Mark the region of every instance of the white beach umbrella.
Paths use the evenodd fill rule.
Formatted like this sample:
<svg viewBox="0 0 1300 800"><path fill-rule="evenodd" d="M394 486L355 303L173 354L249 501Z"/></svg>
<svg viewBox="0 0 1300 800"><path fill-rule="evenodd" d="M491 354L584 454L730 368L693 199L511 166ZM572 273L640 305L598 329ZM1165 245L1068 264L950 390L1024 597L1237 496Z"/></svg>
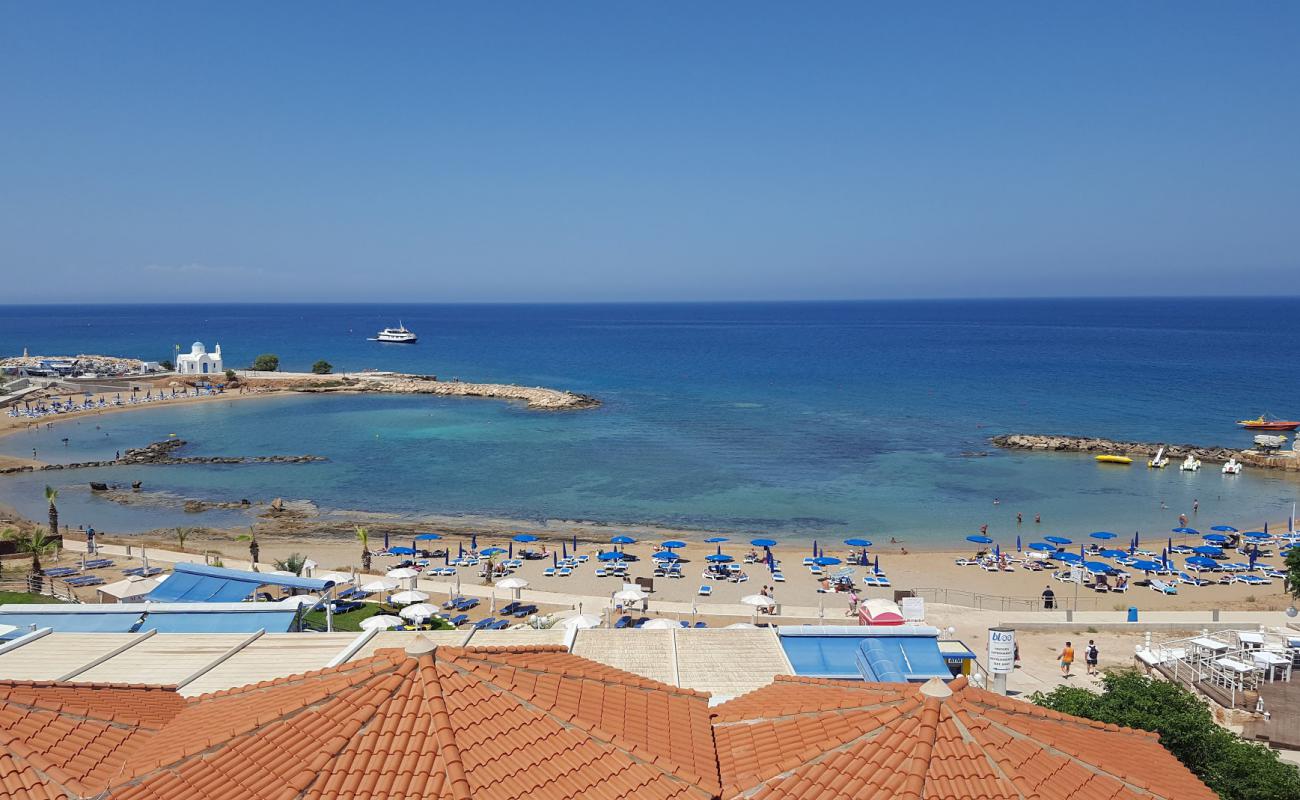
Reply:
<svg viewBox="0 0 1300 800"><path fill-rule="evenodd" d="M557 626L566 629L582 629L599 627L602 622L601 617L590 614L578 614L560 620Z"/></svg>
<svg viewBox="0 0 1300 800"><path fill-rule="evenodd" d="M397 580L387 579L381 579L362 585L360 588L362 592L369 593L385 592L396 588L398 584Z"/></svg>
<svg viewBox="0 0 1300 800"><path fill-rule="evenodd" d="M644 600L648 597L643 591L634 589L625 589L614 593L613 598L618 601L627 602L636 602Z"/></svg>
<svg viewBox="0 0 1300 800"><path fill-rule="evenodd" d="M662 618L656 618L648 621L639 627L643 629L654 629L663 630L679 628L681 624L674 620Z"/></svg>
<svg viewBox="0 0 1300 800"><path fill-rule="evenodd" d="M320 597L316 595L308 594L296 595L287 599L301 606L312 606L320 602Z"/></svg>
<svg viewBox="0 0 1300 800"><path fill-rule="evenodd" d="M736 623L725 626L726 629L757 629L757 625L750 623Z"/></svg>
<svg viewBox="0 0 1300 800"><path fill-rule="evenodd" d="M429 599L429 594L416 590L407 590L391 595L390 600L392 603L402 605L416 603L422 603Z"/></svg>
<svg viewBox="0 0 1300 800"><path fill-rule="evenodd" d="M410 620L419 620L431 618L438 613L437 607L426 603L419 603L407 606L398 613L402 618Z"/></svg>
<svg viewBox="0 0 1300 800"><path fill-rule="evenodd" d="M297 577L296 574L291 571L285 570L273 570L264 574L272 575Z"/></svg>
<svg viewBox="0 0 1300 800"><path fill-rule="evenodd" d="M516 590L524 588L528 586L528 582L521 578L511 577L500 580L495 584L496 588L511 590Z"/></svg>
<svg viewBox="0 0 1300 800"><path fill-rule="evenodd" d="M399 579L407 579L419 576L420 572L412 568L404 567L391 570L385 573L387 577Z"/></svg>
<svg viewBox="0 0 1300 800"><path fill-rule="evenodd" d="M776 602L771 598L761 594L757 595L749 595L741 598L740 602L744 604L756 607L767 608L774 606Z"/></svg>
<svg viewBox="0 0 1300 800"><path fill-rule="evenodd" d="M368 630L372 630L376 629L380 630L389 629L402 626L406 624L404 620L399 617L390 615L378 615L362 620L359 624L362 629Z"/></svg>
<svg viewBox="0 0 1300 800"><path fill-rule="evenodd" d="M338 572L333 572L322 576L322 580L338 584L342 584L351 583L354 577L350 574Z"/></svg>

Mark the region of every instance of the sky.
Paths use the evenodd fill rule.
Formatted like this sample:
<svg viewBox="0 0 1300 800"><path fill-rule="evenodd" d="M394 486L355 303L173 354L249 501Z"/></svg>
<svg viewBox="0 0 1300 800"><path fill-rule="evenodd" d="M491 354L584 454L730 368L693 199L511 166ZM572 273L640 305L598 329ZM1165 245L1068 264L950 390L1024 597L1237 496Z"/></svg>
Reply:
<svg viewBox="0 0 1300 800"><path fill-rule="evenodd" d="M1300 5L1294 2L900 3L641 2L540 3L126 2L0 3L0 269L0 303L161 301L466 301L792 300L927 297L1294 294L1300 259Z"/></svg>

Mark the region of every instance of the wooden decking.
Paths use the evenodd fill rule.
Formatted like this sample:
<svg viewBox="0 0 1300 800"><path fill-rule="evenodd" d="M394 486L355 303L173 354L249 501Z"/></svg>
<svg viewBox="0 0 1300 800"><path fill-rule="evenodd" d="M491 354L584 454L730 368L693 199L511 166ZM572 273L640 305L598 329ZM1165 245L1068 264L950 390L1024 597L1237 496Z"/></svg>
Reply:
<svg viewBox="0 0 1300 800"><path fill-rule="evenodd" d="M1259 719L1249 724L1244 731L1245 737L1267 741L1274 747L1289 749L1300 749L1300 682L1275 682L1262 685L1259 693L1270 719Z"/></svg>

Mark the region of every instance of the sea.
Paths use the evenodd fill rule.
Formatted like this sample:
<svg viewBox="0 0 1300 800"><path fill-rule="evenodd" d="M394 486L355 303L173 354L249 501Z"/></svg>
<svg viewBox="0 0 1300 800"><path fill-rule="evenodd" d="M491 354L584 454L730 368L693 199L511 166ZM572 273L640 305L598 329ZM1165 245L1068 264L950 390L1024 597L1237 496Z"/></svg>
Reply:
<svg viewBox="0 0 1300 800"><path fill-rule="evenodd" d="M0 354L112 354L162 361L196 340L221 347L228 366L245 367L259 354L275 353L284 370L305 371L322 358L339 370L375 369L574 390L600 398L600 408L566 412L531 411L506 401L422 396L282 396L101 415L0 438L0 452L61 462L109 458L117 451L177 435L191 455L321 454L326 463L116 468L0 477L0 501L33 518L44 517L43 485L57 486L64 522L120 532L175 525L240 526L254 521L247 511L227 509L187 515L175 501L131 507L93 496L88 481L140 481L155 497L235 502L243 498L309 500L326 512L375 511L418 520L434 515L560 525L564 519L791 539L861 536L931 547L955 545L984 525L1002 542L1051 534L1081 537L1098 530L1164 534L1186 513L1196 524L1252 526L1288 518L1300 492L1297 475L1248 470L1233 478L1210 466L1198 473L1100 465L1085 455L1001 452L988 439L1005 432L1068 434L1148 441L1245 446L1252 438L1233 421L1262 414L1300 416L1293 356L1300 342L1296 298L1225 298L543 305L328 304L0 306ZM366 339L400 321L420 335L418 345L381 344Z"/></svg>

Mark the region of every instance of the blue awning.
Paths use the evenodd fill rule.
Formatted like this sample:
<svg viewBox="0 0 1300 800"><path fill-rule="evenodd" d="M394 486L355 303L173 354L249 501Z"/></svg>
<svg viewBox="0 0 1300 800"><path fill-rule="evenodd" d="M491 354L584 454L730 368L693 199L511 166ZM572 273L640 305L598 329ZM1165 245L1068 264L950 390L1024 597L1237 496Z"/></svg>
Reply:
<svg viewBox="0 0 1300 800"><path fill-rule="evenodd" d="M237 602L249 598L260 586L269 585L318 592L323 591L334 585L332 581L229 569L197 564L183 564L176 564L172 574L146 597L153 602Z"/></svg>
<svg viewBox="0 0 1300 800"><path fill-rule="evenodd" d="M868 637L861 643L856 663L864 679L873 682L896 682L923 681L935 676L946 680L952 678L952 673L939 649L936 637Z"/></svg>
<svg viewBox="0 0 1300 800"><path fill-rule="evenodd" d="M189 612L167 611L151 611L136 632L155 630L161 633L253 633L260 630L277 633L288 632L295 615L294 611L281 608L273 608L263 611L199 611ZM18 628L2 638L12 639L29 632L32 626L38 628L51 628L57 632L82 633L130 633L139 621L140 610L133 610L116 613L93 612L39 613L6 612L0 613L0 623Z"/></svg>

